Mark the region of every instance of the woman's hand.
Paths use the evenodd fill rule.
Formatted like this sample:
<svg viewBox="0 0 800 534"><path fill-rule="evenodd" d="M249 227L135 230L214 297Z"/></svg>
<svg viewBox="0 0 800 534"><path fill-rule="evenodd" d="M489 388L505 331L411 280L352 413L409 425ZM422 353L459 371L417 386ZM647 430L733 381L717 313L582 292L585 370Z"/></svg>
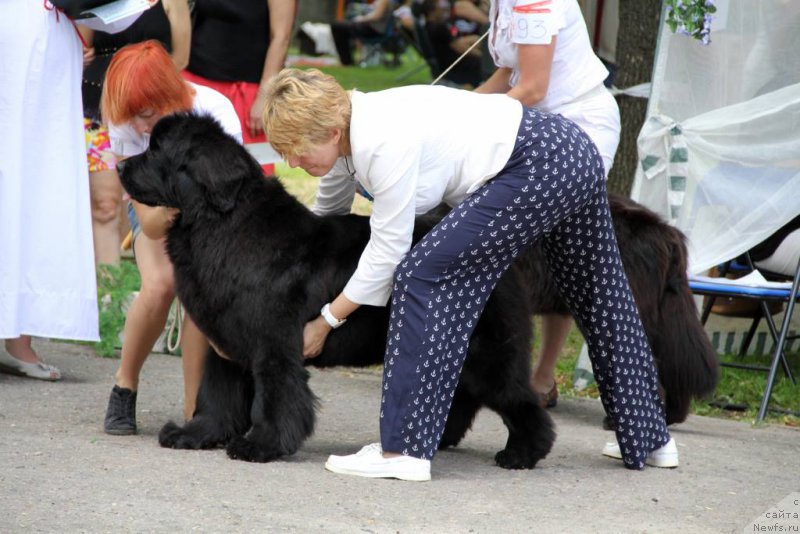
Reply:
<svg viewBox="0 0 800 534"><path fill-rule="evenodd" d="M305 325L303 333L303 355L304 359L308 359L316 357L321 353L327 336L332 329L325 319L320 316Z"/></svg>
<svg viewBox="0 0 800 534"><path fill-rule="evenodd" d="M266 93L260 88L259 88L250 110L246 126L249 130L251 137L255 137L259 135L263 132L262 114L266 104Z"/></svg>
<svg viewBox="0 0 800 534"><path fill-rule="evenodd" d="M150 206L142 204L134 200L130 200L133 206L140 224L142 232L148 237L155 240L165 237L173 222L180 212L179 208L171 208L160 206Z"/></svg>
<svg viewBox="0 0 800 534"><path fill-rule="evenodd" d="M95 59L95 47L83 47L83 69L86 69L91 62Z"/></svg>

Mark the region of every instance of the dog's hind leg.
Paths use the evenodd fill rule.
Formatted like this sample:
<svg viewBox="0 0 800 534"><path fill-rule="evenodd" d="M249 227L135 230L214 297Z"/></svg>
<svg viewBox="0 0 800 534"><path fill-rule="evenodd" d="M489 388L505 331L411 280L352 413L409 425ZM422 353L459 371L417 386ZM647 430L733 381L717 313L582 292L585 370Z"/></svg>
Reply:
<svg viewBox="0 0 800 534"><path fill-rule="evenodd" d="M253 394L252 381L247 370L232 362L220 358L212 351L208 351L202 383L198 394L196 411L192 419L181 427L171 421L164 425L159 434L159 443L164 447L179 449L207 449L225 445L235 436L243 434L250 427L249 410Z"/></svg>
<svg viewBox="0 0 800 534"><path fill-rule="evenodd" d="M494 456L495 463L505 469L533 469L540 460L549 454L556 437L553 421L545 409L541 407L535 393L531 390L530 395L527 399L519 398L508 402L501 398L498 405L488 405L499 414L508 429L508 440L505 448Z"/></svg>
<svg viewBox="0 0 800 534"><path fill-rule="evenodd" d="M253 462L268 462L283 456L293 454L314 431L316 399L308 385L309 373L303 368L301 355L292 354L284 358L277 355L270 355L259 361L261 367L253 370L254 384L254 394L250 413L252 426L245 436L238 436L231 440L227 447L227 453L230 458Z"/></svg>
<svg viewBox="0 0 800 534"><path fill-rule="evenodd" d="M459 385L456 390L448 417L443 435L438 448L443 449L457 446L471 426L477 413L481 406L480 402L472 395L470 394L464 386Z"/></svg>

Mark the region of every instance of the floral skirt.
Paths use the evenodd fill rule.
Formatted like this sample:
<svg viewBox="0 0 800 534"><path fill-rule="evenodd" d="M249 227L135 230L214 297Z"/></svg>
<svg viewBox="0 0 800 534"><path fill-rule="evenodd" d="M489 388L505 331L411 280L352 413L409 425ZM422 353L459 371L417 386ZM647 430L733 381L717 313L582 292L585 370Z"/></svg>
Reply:
<svg viewBox="0 0 800 534"><path fill-rule="evenodd" d="M109 135L107 128L101 124L88 118L84 118L84 129L86 144L87 160L89 172L94 172L106 170L111 170L116 168L116 159L111 150Z"/></svg>

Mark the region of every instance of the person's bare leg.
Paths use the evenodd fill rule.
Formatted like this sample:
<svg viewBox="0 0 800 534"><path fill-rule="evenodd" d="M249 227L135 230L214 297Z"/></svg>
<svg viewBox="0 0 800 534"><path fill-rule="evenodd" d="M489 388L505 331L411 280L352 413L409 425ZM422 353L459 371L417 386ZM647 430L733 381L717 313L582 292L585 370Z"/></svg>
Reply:
<svg viewBox="0 0 800 534"><path fill-rule="evenodd" d="M24 364L28 367L21 368L8 362L2 367L10 367L26 376L43 380L57 380L61 379L61 372L55 367L47 364L41 361L31 345L31 336L22 335L17 337L4 340L6 351L11 358ZM4 362L8 358L3 355Z"/></svg>
<svg viewBox="0 0 800 534"><path fill-rule="evenodd" d="M536 362L531 378L531 386L537 393L546 394L551 390L555 383L555 369L556 363L566 341L567 336L572 326L572 319L569 315L547 314L542 316L542 326L541 330L542 340L539 357Z"/></svg>
<svg viewBox="0 0 800 534"><path fill-rule="evenodd" d="M32 346L32 340L31 336L23 335L16 338L5 339L5 348L9 355L23 362L36 364L40 361Z"/></svg>
<svg viewBox="0 0 800 534"><path fill-rule="evenodd" d="M120 387L136 391L138 387L139 375L144 362L152 350L165 325L169 308L174 297L173 269L164 249L164 240L153 240L141 233L135 240L136 261L142 278L140 293L130 305L125 324L120 366L116 374L116 384Z"/></svg>
<svg viewBox="0 0 800 534"><path fill-rule="evenodd" d="M120 253L119 224L122 189L116 170L115 169L90 172L91 207L92 215L92 225L96 265L106 264L119 265Z"/></svg>
<svg viewBox="0 0 800 534"><path fill-rule="evenodd" d="M202 380L206 356L209 344L204 335L189 316L185 314L183 322L181 338L181 347L184 382L184 417L187 421L191 419L195 411L197 394Z"/></svg>

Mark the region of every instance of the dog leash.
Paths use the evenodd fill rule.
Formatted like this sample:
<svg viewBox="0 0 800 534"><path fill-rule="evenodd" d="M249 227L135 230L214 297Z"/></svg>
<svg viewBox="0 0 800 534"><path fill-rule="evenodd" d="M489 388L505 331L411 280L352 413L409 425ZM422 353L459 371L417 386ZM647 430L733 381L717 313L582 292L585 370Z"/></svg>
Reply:
<svg viewBox="0 0 800 534"><path fill-rule="evenodd" d="M488 35L490 30L487 30L484 34L463 53L456 60L433 81L430 85L435 85L447 74L469 53L485 39Z"/></svg>
<svg viewBox="0 0 800 534"><path fill-rule="evenodd" d="M167 333L167 349L170 354L174 354L180 345L182 334L182 318L184 314L181 302L176 298L174 302L175 308L175 312L171 320ZM175 337L175 342L173 343L173 337Z"/></svg>

